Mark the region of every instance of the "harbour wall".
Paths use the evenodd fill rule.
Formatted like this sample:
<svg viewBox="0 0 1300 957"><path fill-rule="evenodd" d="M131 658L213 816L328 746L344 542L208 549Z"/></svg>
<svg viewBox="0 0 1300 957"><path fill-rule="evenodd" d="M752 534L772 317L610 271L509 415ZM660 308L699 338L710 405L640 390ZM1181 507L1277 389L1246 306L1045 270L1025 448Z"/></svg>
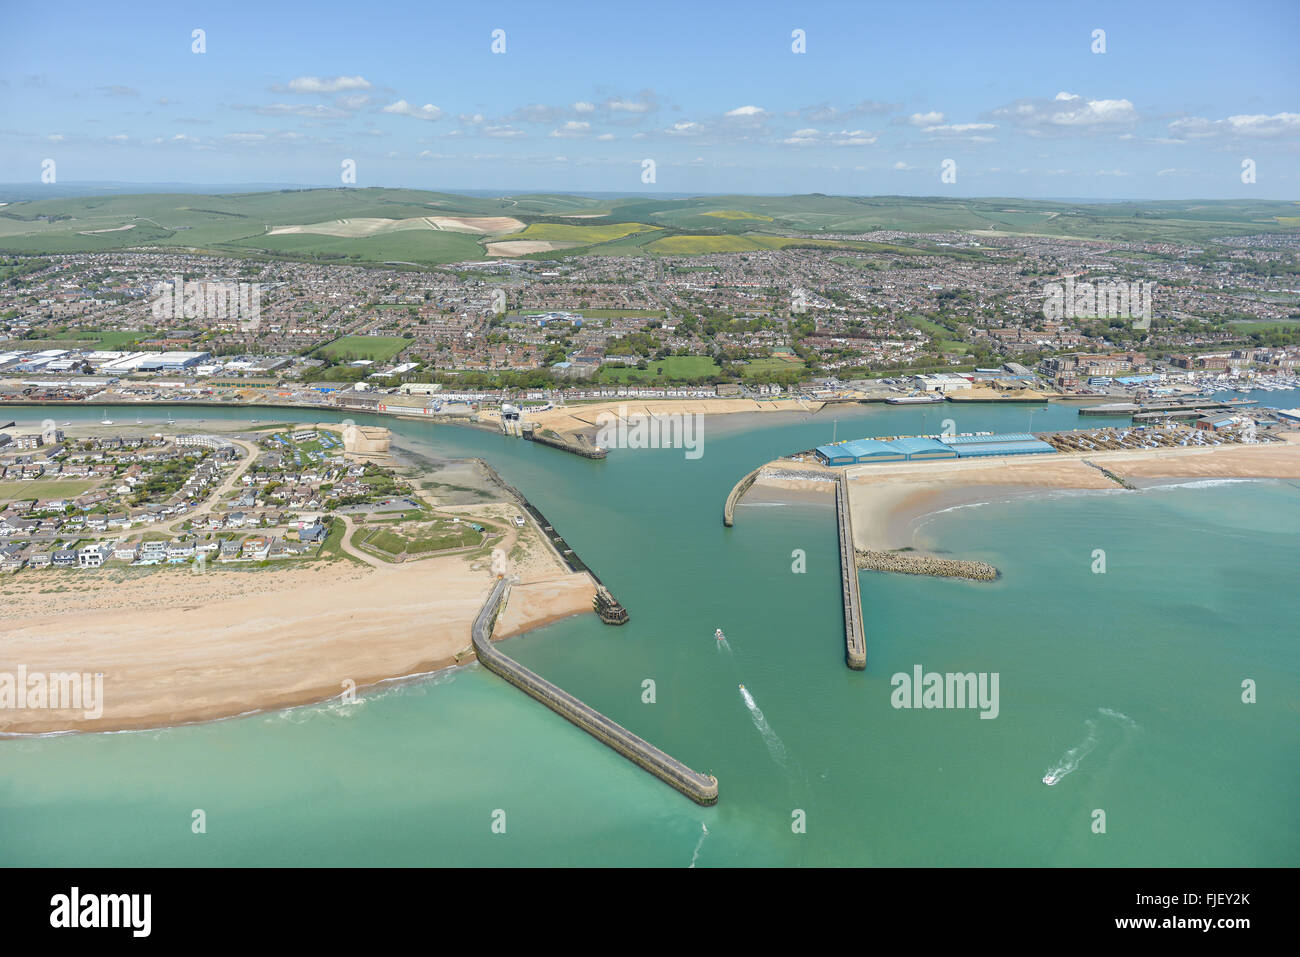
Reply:
<svg viewBox="0 0 1300 957"><path fill-rule="evenodd" d="M701 805L714 805L718 798L718 783L715 777L695 771L504 654L491 641L491 632L508 585L507 579L499 579L475 620L472 629L472 642L479 661L490 670L637 765Z"/></svg>
<svg viewBox="0 0 1300 957"><path fill-rule="evenodd" d="M847 476L841 472L836 485L836 508L839 539L845 630L846 662L849 668L862 671L866 666L866 647L861 615L857 562L853 537L849 492Z"/></svg>
<svg viewBox="0 0 1300 957"><path fill-rule="evenodd" d="M762 467L760 466L741 479L733 488L729 494L724 505L723 525L731 528L734 524L734 514L735 506L756 480Z"/></svg>

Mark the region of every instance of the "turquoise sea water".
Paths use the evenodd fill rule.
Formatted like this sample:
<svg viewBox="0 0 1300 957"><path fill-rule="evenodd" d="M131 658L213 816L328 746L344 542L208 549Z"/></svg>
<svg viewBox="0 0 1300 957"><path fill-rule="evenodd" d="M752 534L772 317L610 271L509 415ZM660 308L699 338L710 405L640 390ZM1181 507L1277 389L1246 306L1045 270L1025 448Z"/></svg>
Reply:
<svg viewBox="0 0 1300 957"><path fill-rule="evenodd" d="M830 505L741 506L734 529L721 527L721 503L734 481L758 463L832 437L939 431L942 418L956 417L959 430L1029 428L1028 408L944 406L935 409L865 407L826 417L708 422L703 457L691 462L678 450L615 451L602 463L474 430L385 420L405 447L430 456L482 455L531 498L632 612L622 629L583 615L510 640L507 652L692 766L718 775L720 804L701 809L476 665L386 686L348 707L335 703L164 731L0 741L0 862L13 865L441 865L1294 865L1300 862L1295 796L1300 779L1300 651L1297 647L1300 488L1289 482L1194 483L1133 493L1062 494L954 510L929 518L921 533L954 553L996 563L1004 577L992 584L861 574L869 659L865 674L844 668L835 524ZM890 677L920 664L926 671L999 673L1000 713L983 721L975 710L894 710ZM1058 405L1034 410L1033 429L1076 426L1074 409ZM238 418L235 410L175 409L175 417ZM100 410L58 410L58 419L99 420ZM1242 680L1258 683L1258 704L1241 703ZM207 834L191 834L191 812L206 811ZM643 680L655 680L656 703L642 703ZM1094 549L1105 550L1106 574L1093 574ZM806 553L806 574L792 572L794 549ZM1106 834L1092 833L1095 810L1106 812ZM505 811L506 833L492 832L495 811ZM806 834L791 832L796 810L806 817ZM277 410L263 419L318 419ZM1062 775L1056 787L1040 782L1049 769Z"/></svg>

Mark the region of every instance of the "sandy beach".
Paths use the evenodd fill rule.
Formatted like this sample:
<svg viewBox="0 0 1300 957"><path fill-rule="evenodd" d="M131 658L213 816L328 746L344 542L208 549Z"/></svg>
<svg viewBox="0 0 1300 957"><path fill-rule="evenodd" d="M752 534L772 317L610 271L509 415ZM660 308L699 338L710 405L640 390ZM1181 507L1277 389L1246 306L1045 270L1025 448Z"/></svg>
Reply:
<svg viewBox="0 0 1300 957"><path fill-rule="evenodd" d="M1089 454L1059 454L986 459L869 465L836 470L810 463L776 460L765 467L750 493L770 497L784 493L803 501L813 497L832 503L835 475L844 470L849 478L855 547L864 550L922 549L926 543L917 541L917 527L925 517L943 509L980 502L1003 501L1052 490L1072 489L1121 491L1121 487L1087 462L1093 462L1137 486L1184 478L1300 478L1300 432L1285 433L1285 442L1208 448L1102 452Z"/></svg>
<svg viewBox="0 0 1300 957"><path fill-rule="evenodd" d="M330 561L261 569L216 566L197 576L187 568L146 570L108 567L49 576L38 573L0 578L0 601L8 611L0 647L0 671L103 673L103 715L88 720L81 710L0 709L0 733L15 734L136 729L178 725L321 701L389 679L427 672L473 659L469 628L494 582L489 558L459 554L399 564ZM591 612L595 585L589 575L568 572L531 526L508 532L500 547L513 555L510 572L521 577L498 623L495 638L507 637L576 614ZM512 504L448 508L486 516L514 510Z"/></svg>

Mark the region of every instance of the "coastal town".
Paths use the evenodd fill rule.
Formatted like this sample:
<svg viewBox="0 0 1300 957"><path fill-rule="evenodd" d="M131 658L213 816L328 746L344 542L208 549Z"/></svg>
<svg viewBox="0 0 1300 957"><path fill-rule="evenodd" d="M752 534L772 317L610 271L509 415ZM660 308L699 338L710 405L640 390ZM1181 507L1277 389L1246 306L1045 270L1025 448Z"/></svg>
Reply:
<svg viewBox="0 0 1300 957"><path fill-rule="evenodd" d="M49 421L45 433L0 434L0 571L187 565L199 574L211 564L265 568L275 561L338 557L338 546L326 545L343 537L345 523L370 524L358 537L367 553L393 562L483 544L490 538L484 526L467 519L440 520L407 480L398 476L388 455L386 431L361 427L284 428L221 435L186 431L163 433L140 427L88 426L69 433ZM414 536L409 546L400 533Z"/></svg>
<svg viewBox="0 0 1300 957"><path fill-rule="evenodd" d="M865 253L815 248L650 258L493 259L425 269L219 258L159 250L0 258L0 402L209 402L337 407L382 413L437 414L447 407L506 402L537 403L612 398L907 396L987 385L990 398L1019 391L1050 397L1083 397L1208 388L1290 387L1300 358L1300 241L1293 236L1225 237L1215 245L1085 241L1046 237L879 231L849 237L890 251ZM1074 293L1121 286L1126 313L1118 315L1093 291L1075 306ZM1052 310L1053 285L1072 295L1067 308Z"/></svg>

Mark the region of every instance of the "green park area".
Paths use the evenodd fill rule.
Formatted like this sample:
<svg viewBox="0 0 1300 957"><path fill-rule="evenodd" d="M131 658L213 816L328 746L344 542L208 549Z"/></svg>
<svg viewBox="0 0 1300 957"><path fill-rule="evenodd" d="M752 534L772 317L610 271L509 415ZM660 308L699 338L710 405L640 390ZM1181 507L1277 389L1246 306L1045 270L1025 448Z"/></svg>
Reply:
<svg viewBox="0 0 1300 957"><path fill-rule="evenodd" d="M478 523L444 517L411 521L370 523L359 528L353 533L352 544L389 561L399 561L423 557L442 552L474 547L482 544L486 533Z"/></svg>
<svg viewBox="0 0 1300 957"><path fill-rule="evenodd" d="M317 356L337 361L353 361L366 359L378 362L390 359L399 353L415 340L393 336L344 336L315 350Z"/></svg>

